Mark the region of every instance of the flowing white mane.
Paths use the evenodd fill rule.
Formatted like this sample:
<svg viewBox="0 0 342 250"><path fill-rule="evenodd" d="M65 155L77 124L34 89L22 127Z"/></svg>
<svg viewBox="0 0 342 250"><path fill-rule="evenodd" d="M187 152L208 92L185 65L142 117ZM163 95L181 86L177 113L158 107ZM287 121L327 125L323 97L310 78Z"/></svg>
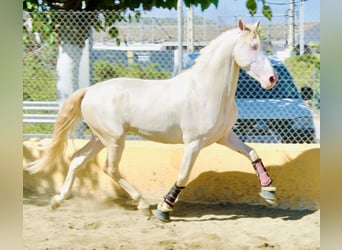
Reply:
<svg viewBox="0 0 342 250"><path fill-rule="evenodd" d="M200 65L204 64L204 65L213 60L218 56L222 56L222 51L229 52L228 49L224 50L221 49L222 46L228 47L230 44L231 46L235 43L236 39L240 33L240 29L232 29L234 30L229 30L221 34L217 37L211 41L210 41L208 45L200 50L200 54L198 58L196 58L195 63L192 67L197 67Z"/></svg>

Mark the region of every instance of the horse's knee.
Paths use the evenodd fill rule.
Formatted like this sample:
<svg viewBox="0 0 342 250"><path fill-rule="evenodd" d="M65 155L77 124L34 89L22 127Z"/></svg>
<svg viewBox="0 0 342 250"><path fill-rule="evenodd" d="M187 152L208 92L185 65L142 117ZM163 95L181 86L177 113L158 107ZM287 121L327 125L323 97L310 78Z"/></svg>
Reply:
<svg viewBox="0 0 342 250"><path fill-rule="evenodd" d="M105 173L113 179L114 181L118 182L120 180L121 176L117 168L115 168L107 166L108 167L104 167L103 169L104 173Z"/></svg>
<svg viewBox="0 0 342 250"><path fill-rule="evenodd" d="M73 173L77 172L78 169L83 165L84 165L85 159L85 157L81 155L76 155L72 160L69 167L69 172L73 172Z"/></svg>

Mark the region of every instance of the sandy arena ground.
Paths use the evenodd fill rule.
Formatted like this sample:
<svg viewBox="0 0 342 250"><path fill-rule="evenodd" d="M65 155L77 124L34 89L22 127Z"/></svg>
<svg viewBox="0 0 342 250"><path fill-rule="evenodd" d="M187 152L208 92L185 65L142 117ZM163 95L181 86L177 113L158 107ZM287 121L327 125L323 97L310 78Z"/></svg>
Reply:
<svg viewBox="0 0 342 250"><path fill-rule="evenodd" d="M203 249L207 250L224 249L311 249L320 249L320 210L314 211L300 211L276 209L263 206L224 203L220 204L196 204L179 201L171 215L172 222L164 223L153 217L149 219L137 210L126 200L115 200L100 201L88 198L75 196L65 201L60 208L54 211L50 210L49 205L50 195L39 195L24 189L23 206L23 241L24 249L38 250L43 249L113 249L162 250Z"/></svg>

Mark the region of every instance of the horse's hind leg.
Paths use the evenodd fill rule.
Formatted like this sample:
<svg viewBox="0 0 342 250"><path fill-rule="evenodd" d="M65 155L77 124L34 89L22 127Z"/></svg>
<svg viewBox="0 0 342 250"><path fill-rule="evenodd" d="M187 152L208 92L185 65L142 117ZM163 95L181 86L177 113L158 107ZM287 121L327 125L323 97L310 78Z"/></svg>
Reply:
<svg viewBox="0 0 342 250"><path fill-rule="evenodd" d="M124 148L125 144L125 137L123 134L119 139L115 139L107 140L106 145L108 152L108 160L107 165L104 169L105 173L114 179L120 186L122 188L126 191L133 200L138 202L137 208L149 216L150 214L150 207L148 203L144 200L139 191L135 188L125 179L121 175L119 169L119 165Z"/></svg>
<svg viewBox="0 0 342 250"><path fill-rule="evenodd" d="M50 204L52 209L56 209L61 203L63 200L67 198L71 191L72 186L74 182L76 173L80 168L82 166L89 160L99 153L104 146L97 138L93 136L89 142L74 154L74 156L70 164L66 178L59 194L55 195L51 200Z"/></svg>
<svg viewBox="0 0 342 250"><path fill-rule="evenodd" d="M244 155L250 159L258 177L261 188L260 196L265 199L268 203L273 204L275 203L276 198L274 193L276 189L272 184L272 180L264 166L256 151L252 148L247 145L238 138L235 133L231 132L231 133L219 141L218 143L226 146Z"/></svg>

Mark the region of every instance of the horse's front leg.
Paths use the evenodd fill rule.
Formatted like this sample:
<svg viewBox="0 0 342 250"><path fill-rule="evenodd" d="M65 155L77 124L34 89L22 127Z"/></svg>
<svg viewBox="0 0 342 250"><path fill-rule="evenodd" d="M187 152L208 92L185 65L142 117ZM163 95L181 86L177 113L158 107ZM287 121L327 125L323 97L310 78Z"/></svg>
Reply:
<svg viewBox="0 0 342 250"><path fill-rule="evenodd" d="M276 200L275 193L276 188L272 184L272 180L264 166L262 161L255 150L247 145L238 138L234 132L232 132L217 142L218 143L224 145L244 155L250 159L252 163L252 165L256 172L261 188L260 196L266 201L271 204L275 204Z"/></svg>
<svg viewBox="0 0 342 250"><path fill-rule="evenodd" d="M183 157L180 170L178 174L177 180L168 193L163 197L163 201L158 204L158 208L153 211L154 215L159 219L163 221L169 221L169 212L172 211L175 204L178 196L182 189L184 189L186 184L188 180L194 163L198 155L201 148L199 141L194 141L185 145Z"/></svg>

